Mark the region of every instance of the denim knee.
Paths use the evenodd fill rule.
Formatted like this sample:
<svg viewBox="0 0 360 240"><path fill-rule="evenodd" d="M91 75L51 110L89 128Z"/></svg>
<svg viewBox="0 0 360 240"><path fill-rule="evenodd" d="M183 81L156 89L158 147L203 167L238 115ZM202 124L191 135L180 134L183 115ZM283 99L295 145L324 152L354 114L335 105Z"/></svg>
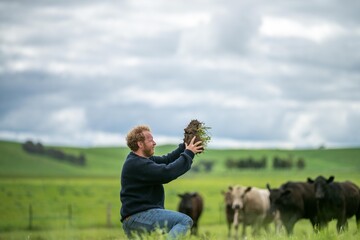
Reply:
<svg viewBox="0 0 360 240"><path fill-rule="evenodd" d="M188 217L190 216L185 215L182 221L182 224L189 226L191 228L193 224L193 222L192 218Z"/></svg>

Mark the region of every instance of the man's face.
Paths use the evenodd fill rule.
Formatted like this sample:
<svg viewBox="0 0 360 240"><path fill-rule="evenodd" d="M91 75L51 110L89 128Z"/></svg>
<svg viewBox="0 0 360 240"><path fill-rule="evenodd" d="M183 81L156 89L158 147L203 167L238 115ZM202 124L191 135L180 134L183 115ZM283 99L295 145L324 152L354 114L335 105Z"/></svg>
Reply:
<svg viewBox="0 0 360 240"><path fill-rule="evenodd" d="M144 156L146 157L150 157L154 155L155 150L154 149L156 145L156 143L153 138L152 134L148 131L146 131L142 134L144 134L145 138L144 142L142 143L141 144L142 151Z"/></svg>

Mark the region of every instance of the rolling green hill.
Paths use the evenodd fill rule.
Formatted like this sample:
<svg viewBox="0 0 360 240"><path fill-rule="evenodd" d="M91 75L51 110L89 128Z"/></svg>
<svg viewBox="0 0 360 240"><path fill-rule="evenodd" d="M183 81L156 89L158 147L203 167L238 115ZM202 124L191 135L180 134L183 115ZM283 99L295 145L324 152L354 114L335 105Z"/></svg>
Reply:
<svg viewBox="0 0 360 240"><path fill-rule="evenodd" d="M290 170L274 170L272 166L272 159L276 156L283 158L291 158L295 159L302 158L305 160L306 166L301 175L308 175L312 176L318 174L340 174L345 176L349 173L353 173L360 172L360 148L350 148L348 149L318 149L296 150L264 149L265 150L245 149L220 150L214 149L209 149L195 157L194 166L201 164L202 160L211 161L214 163L212 171L207 173L201 172L197 174L223 175L254 172L259 171L263 174L299 174L299 170L294 167ZM99 147L89 148L61 147L49 146L49 147L58 149L68 154L78 155L82 153L86 158L86 165L82 167L59 161L44 155L32 154L23 151L21 143L4 141L0 141L0 176L3 177L103 177L118 177L124 160L129 150L125 147ZM253 157L254 159L267 158L267 168L260 170L243 170L227 169L225 163L227 159L238 159L248 157ZM156 155L166 154L177 146L166 145L156 147ZM196 174L193 172L187 175Z"/></svg>
<svg viewBox="0 0 360 240"><path fill-rule="evenodd" d="M125 158L129 151L126 147L79 148L71 147L47 146L62 151L67 154L78 156L82 153L86 158L86 166L77 166L42 155L30 154L24 151L21 143L0 141L0 198L2 203L0 207L0 239L24 239L37 234L39 239L124 239L119 220L119 208L121 204L119 199L120 179L120 171ZM258 150L248 149L219 150L215 149L209 149L195 157L193 169L205 162L213 161L213 169L208 172L202 169L198 173L192 170L176 180L165 185L165 207L172 210L176 210L179 202L178 193L197 191L205 198L205 208L201 221L201 232L214 235L213 239L226 239L226 229L222 191L235 184L265 188L267 182L274 188L287 181L306 181L307 176L314 178L320 174L326 177L332 175L336 176L336 181L350 180L360 186L360 148L348 149L321 149L293 150L269 149ZM228 159L239 159L249 157L256 159L267 158L267 165L265 169L249 170L228 169L225 164ZM272 161L275 156L282 158L304 159L306 164L304 169L293 168L285 170L277 170L272 167ZM323 238L305 234L312 234L312 228L308 221L302 220L295 227L295 239L341 239L334 237L327 237ZM72 238L61 236L56 232L74 234L83 229L95 229L96 234L106 228L106 233L95 238L81 237ZM177 146L166 145L156 147L156 155L166 154ZM342 239L358 239L352 231ZM108 234L113 229L117 230L116 237L110 238ZM355 220L350 219L349 224L351 229L355 229ZM279 238L271 238L267 236L261 239L285 239L286 235L282 234ZM329 231L335 236L335 221ZM30 224L30 208L34 217ZM110 229L109 224L116 227Z"/></svg>
<svg viewBox="0 0 360 240"><path fill-rule="evenodd" d="M87 176L110 176L119 175L119 171L127 149L122 148L83 148L61 147L51 147L54 148L59 149L68 154L78 155L82 152L86 158L86 164L84 167L80 166L72 165L68 163L57 161L57 160L44 155L32 154L25 152L22 148L21 143L0 141L0 176L25 177L39 176L43 177L56 176L54 177Z"/></svg>

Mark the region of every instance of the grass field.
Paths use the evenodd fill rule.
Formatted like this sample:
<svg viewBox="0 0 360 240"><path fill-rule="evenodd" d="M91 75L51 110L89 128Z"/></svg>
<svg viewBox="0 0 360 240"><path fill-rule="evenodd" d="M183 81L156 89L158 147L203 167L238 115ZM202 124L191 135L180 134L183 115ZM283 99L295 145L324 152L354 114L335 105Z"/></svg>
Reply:
<svg viewBox="0 0 360 240"><path fill-rule="evenodd" d="M84 167L71 166L43 156L31 155L23 151L19 143L5 142L0 142L0 201L0 239L125 239L119 219L120 200L119 200L120 182L119 178L122 164L128 151L126 148L61 148L64 152L76 154L81 152L85 154L88 164ZM203 214L200 220L200 236L192 239L227 239L227 230L221 191L234 184L257 186L263 188L268 182L275 188L285 181L292 180L305 181L308 176L314 178L321 174L327 177L333 174L338 181L351 180L360 186L360 148L353 149L297 150L208 150L203 154L196 156L194 165L198 164L203 160L211 160L215 162L213 170L209 173L202 172L198 173L190 172L165 186L166 196L165 207L176 211L179 200L176 194L188 191L197 191L204 197L205 207ZM288 170L274 170L269 162L266 169L258 170L227 170L224 162L230 157L236 158L251 156L258 158L266 155L269 159L275 156L289 156L302 157L306 160L306 167L303 171L295 168ZM335 230L335 221L331 222L328 230L316 235L312 231L310 223L304 219L295 225L295 234L289 239L359 239L360 233L356 232L355 219L349 219L349 231L339 236ZM277 235L272 233L259 235L256 239L288 239L284 232ZM175 146L158 146L156 154L161 154L171 150ZM161 239L161 236L152 236L153 239Z"/></svg>

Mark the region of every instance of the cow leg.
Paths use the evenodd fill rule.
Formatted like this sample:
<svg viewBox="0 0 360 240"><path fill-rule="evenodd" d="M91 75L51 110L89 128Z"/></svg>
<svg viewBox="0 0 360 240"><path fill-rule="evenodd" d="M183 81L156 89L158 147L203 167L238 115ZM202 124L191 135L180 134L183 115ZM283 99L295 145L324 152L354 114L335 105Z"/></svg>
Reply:
<svg viewBox="0 0 360 240"><path fill-rule="evenodd" d="M343 230L343 225L340 219L337 221L337 223L336 228L338 233L339 233L343 232L344 228Z"/></svg>
<svg viewBox="0 0 360 240"><path fill-rule="evenodd" d="M319 221L314 218L311 218L310 221L312 225L314 232L317 233L320 231L320 225Z"/></svg>
<svg viewBox="0 0 360 240"><path fill-rule="evenodd" d="M253 226L253 230L252 234L254 237L258 235L260 231L261 225L257 220Z"/></svg>
<svg viewBox="0 0 360 240"><path fill-rule="evenodd" d="M348 226L348 224L346 218L344 219L340 218L342 219L338 219L336 227L337 227L337 232L340 233L341 233L347 230Z"/></svg>
<svg viewBox="0 0 360 240"><path fill-rule="evenodd" d="M280 233L282 226L283 225L280 219L276 219L274 223L275 225L275 233L278 234Z"/></svg>
<svg viewBox="0 0 360 240"><path fill-rule="evenodd" d="M275 231L276 234L279 234L281 230L283 224L280 216L280 212L278 211L276 211L275 214L274 219Z"/></svg>
<svg viewBox="0 0 360 240"><path fill-rule="evenodd" d="M236 239L238 239L238 234L239 218L239 214L238 210L235 210L233 220L234 232L235 230L234 237Z"/></svg>
<svg viewBox="0 0 360 240"><path fill-rule="evenodd" d="M299 218L298 219L297 215L293 215L293 216L283 221L283 225L284 224L288 235L292 235L293 233L293 229L295 224Z"/></svg>
<svg viewBox="0 0 360 240"><path fill-rule="evenodd" d="M360 208L359 206L358 211L356 214L356 221L357 229L359 232L360 228Z"/></svg>
<svg viewBox="0 0 360 240"><path fill-rule="evenodd" d="M228 222L228 238L232 237L231 236L231 231L232 223Z"/></svg>
<svg viewBox="0 0 360 240"><path fill-rule="evenodd" d="M194 220L193 225L191 229L191 234L193 235L197 235L197 228L198 228L196 220L195 222Z"/></svg>
<svg viewBox="0 0 360 240"><path fill-rule="evenodd" d="M328 227L328 221L323 220L319 223L318 227L319 226L318 230L319 228L319 232L320 231Z"/></svg>
<svg viewBox="0 0 360 240"><path fill-rule="evenodd" d="M261 226L264 228L264 229L266 233L269 233L269 224L265 223Z"/></svg>
<svg viewBox="0 0 360 240"><path fill-rule="evenodd" d="M234 238L237 239L238 239L238 223L236 224L234 224Z"/></svg>
<svg viewBox="0 0 360 240"><path fill-rule="evenodd" d="M289 236L293 234L293 226L292 226L289 224L285 224L285 228L287 233Z"/></svg>
<svg viewBox="0 0 360 240"><path fill-rule="evenodd" d="M348 221L346 220L345 223L344 228L347 232L348 228Z"/></svg>
<svg viewBox="0 0 360 240"><path fill-rule="evenodd" d="M191 235L194 235L196 226L195 227L195 223L193 223L193 225L191 229Z"/></svg>
<svg viewBox="0 0 360 240"><path fill-rule="evenodd" d="M344 212L342 212L338 218L337 223L337 232L340 233L345 231L346 229L347 223L347 219L345 214L345 210Z"/></svg>
<svg viewBox="0 0 360 240"><path fill-rule="evenodd" d="M246 225L244 221L242 231L242 238L245 239L246 239Z"/></svg>

